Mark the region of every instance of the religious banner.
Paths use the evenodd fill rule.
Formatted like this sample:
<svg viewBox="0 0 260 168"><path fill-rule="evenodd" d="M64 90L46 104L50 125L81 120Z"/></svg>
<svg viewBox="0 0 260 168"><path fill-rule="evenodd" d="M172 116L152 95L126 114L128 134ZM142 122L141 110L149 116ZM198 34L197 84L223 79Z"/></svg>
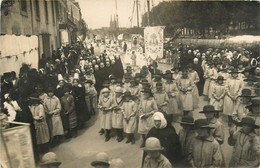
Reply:
<svg viewBox="0 0 260 168"><path fill-rule="evenodd" d="M131 37L131 50L135 50L139 48L140 46L140 41L142 37L140 34L132 34Z"/></svg>
<svg viewBox="0 0 260 168"><path fill-rule="evenodd" d="M35 166L34 156L33 151L31 138L30 129L30 125L25 123L18 123L23 125L3 130L1 130L1 167L4 168L34 168ZM17 124L16 121L15 124Z"/></svg>
<svg viewBox="0 0 260 168"><path fill-rule="evenodd" d="M163 49L164 31L164 27L160 26L155 26L157 27L146 27L144 30L144 35L145 51L146 57L149 58L149 56L152 60L156 60L156 58L163 58Z"/></svg>

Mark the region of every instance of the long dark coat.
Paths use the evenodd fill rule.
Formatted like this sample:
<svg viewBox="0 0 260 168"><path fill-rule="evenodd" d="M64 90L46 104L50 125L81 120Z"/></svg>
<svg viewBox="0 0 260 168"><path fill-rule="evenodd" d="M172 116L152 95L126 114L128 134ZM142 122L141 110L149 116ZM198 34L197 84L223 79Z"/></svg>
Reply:
<svg viewBox="0 0 260 168"><path fill-rule="evenodd" d="M72 89L72 94L74 98L75 102L75 108L77 116L78 123L83 123L89 119L90 118L90 114L89 114L87 106L85 100L85 89L83 85L81 87L77 86L73 86Z"/></svg>
<svg viewBox="0 0 260 168"><path fill-rule="evenodd" d="M181 164L182 163L181 150L181 145L179 141L179 138L176 132L174 127L168 122L168 116L165 115L167 114L164 114L168 124L167 125L165 128L161 129L160 129L153 127L148 133L146 137L146 139L150 137L154 137L159 139L162 147L164 147L164 151L162 153L163 155L167 157L167 158L171 163L171 164L175 167ZM144 157L142 158L145 158L146 154L144 151Z"/></svg>

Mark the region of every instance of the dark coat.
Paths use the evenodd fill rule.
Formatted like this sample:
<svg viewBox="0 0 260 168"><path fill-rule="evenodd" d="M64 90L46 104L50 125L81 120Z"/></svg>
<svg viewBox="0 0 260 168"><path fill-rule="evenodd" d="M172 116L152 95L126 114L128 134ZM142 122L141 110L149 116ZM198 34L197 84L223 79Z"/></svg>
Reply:
<svg viewBox="0 0 260 168"><path fill-rule="evenodd" d="M170 124L167 114L163 113L168 123L166 127L162 129L160 129L153 127L148 133L146 137L146 139L150 137L154 137L159 139L162 147L164 147L164 151L162 152L171 163L172 165L177 166L181 164L183 159L182 160L181 153L181 145L179 141L179 138L176 132L174 127ZM144 157L142 158L145 158L146 154L144 151Z"/></svg>

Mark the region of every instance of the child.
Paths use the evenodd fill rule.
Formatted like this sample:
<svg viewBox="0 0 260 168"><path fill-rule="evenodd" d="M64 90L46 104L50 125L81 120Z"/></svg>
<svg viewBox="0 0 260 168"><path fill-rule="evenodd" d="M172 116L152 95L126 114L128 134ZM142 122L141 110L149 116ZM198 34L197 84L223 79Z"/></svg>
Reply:
<svg viewBox="0 0 260 168"><path fill-rule="evenodd" d="M190 158L189 158L192 151L192 147L194 143L196 136L194 125L194 121L193 117L189 116L184 116L181 121L180 123L182 127L182 128L179 133L179 138L181 145L182 151L182 155L184 159L185 157L185 167L190 167L191 165L189 163Z"/></svg>
<svg viewBox="0 0 260 168"><path fill-rule="evenodd" d="M39 96L35 94L34 94L29 97L29 108L31 112L34 119L34 126L36 130L36 137L37 143L42 151L44 153L48 151L49 150L45 148L47 147L48 149L48 146L46 146L50 139L48 126L46 122L46 116L45 118L44 108L42 104L41 103L41 99L37 97Z"/></svg>
<svg viewBox="0 0 260 168"><path fill-rule="evenodd" d="M232 126L233 122L232 119L232 115L234 108L237 103L237 99L240 93L241 93L242 87L242 82L239 78L238 80L238 71L235 69L233 69L231 73L232 78L227 79L225 86L226 88L226 93L224 98L223 113L224 115L225 113L228 117L228 125L231 126Z"/></svg>
<svg viewBox="0 0 260 168"><path fill-rule="evenodd" d="M153 126L152 117L153 113L158 110L157 104L156 103L153 97L153 95L151 89L146 88L141 91L143 94L143 96L140 101L139 110L139 118L138 133L142 135L143 142L140 147L144 147L145 143L145 136Z"/></svg>
<svg viewBox="0 0 260 168"><path fill-rule="evenodd" d="M203 107L203 111L202 111L198 113L203 113L205 116L210 125L214 128L211 129L212 136L218 141L220 145L223 144L224 140L223 124L219 121L217 117L218 117L218 112L221 112L219 111L214 109L214 106L210 105L207 105Z"/></svg>
<svg viewBox="0 0 260 168"><path fill-rule="evenodd" d="M250 104L252 95L251 94L251 90L249 89L243 89L242 92L242 94L240 95L236 105L235 104L234 110L232 114L232 117L233 121L238 123L241 122L242 118L246 117L249 111L248 110L246 107L247 106Z"/></svg>
<svg viewBox="0 0 260 168"><path fill-rule="evenodd" d="M199 94L197 84L200 80L200 79L197 72L193 70L193 66L194 65L190 64L188 66L188 74L189 80L190 78L193 84L192 92L193 102L194 100L193 105L193 109L194 109L198 108L199 100Z"/></svg>
<svg viewBox="0 0 260 168"><path fill-rule="evenodd" d="M238 125L243 127L235 132L231 129L229 130L230 136L228 140L229 145L234 146L233 150L233 154L230 162L229 167L258 167L259 165L260 151L259 147L260 145L259 137L255 134L254 130L258 128L259 130L259 126L256 125L254 119L250 117L244 117Z"/></svg>
<svg viewBox="0 0 260 168"><path fill-rule="evenodd" d="M95 115L96 111L97 103L97 92L92 81L93 80L87 80L85 83L85 100L87 105L88 111L89 111L91 115Z"/></svg>
<svg viewBox="0 0 260 168"><path fill-rule="evenodd" d="M113 104L112 121L112 126L114 130L115 128L117 135L117 141L120 142L122 141L124 137L123 136L123 114L121 110L122 105L124 101L123 90L123 88L121 87L116 87L115 92L115 96L112 97Z"/></svg>
<svg viewBox="0 0 260 168"><path fill-rule="evenodd" d="M131 99L131 92L127 91L124 94L124 102L122 106L122 111L124 118L124 131L127 135L127 139L126 143L130 143L130 141L133 145L135 143L135 139L134 134L136 132L137 124L137 117L136 119L137 111L137 104L133 101Z"/></svg>
<svg viewBox="0 0 260 168"><path fill-rule="evenodd" d="M189 111L192 111L193 109L193 105L192 90L193 86L192 82L188 77L188 72L187 70L183 70L182 72L182 76L179 80L177 84L180 92L180 96L182 103L184 114L185 115L187 115Z"/></svg>
<svg viewBox="0 0 260 168"><path fill-rule="evenodd" d="M209 125L209 122L205 119L199 119L195 121L195 126L198 136L196 137L192 147L191 157L190 164L194 167L220 167L222 164L222 158L220 150L220 146L219 144L214 138L211 134L211 129L214 129L214 127Z"/></svg>
<svg viewBox="0 0 260 168"><path fill-rule="evenodd" d="M157 104L159 111L166 112L168 103L169 103L169 99L167 94L164 90L163 92L163 88L162 83L158 82L160 83L156 83L156 89L154 95L155 100Z"/></svg>
<svg viewBox="0 0 260 168"><path fill-rule="evenodd" d="M139 88L137 80L135 78L131 80L130 83L129 91L130 91L132 96L132 100L136 102L137 104L139 102L140 88Z"/></svg>
<svg viewBox="0 0 260 168"><path fill-rule="evenodd" d="M216 84L214 86L213 93L209 103L209 105L213 105L216 110L223 110L223 100L226 93L225 86L223 83L224 79L225 80L223 76L218 76Z"/></svg>
<svg viewBox="0 0 260 168"><path fill-rule="evenodd" d="M101 129L105 130L105 140L106 142L110 140L110 134L112 127L112 110L113 100L111 96L110 91L108 88L104 88L102 92L102 97L101 95L99 100L98 107L99 111L100 109L101 119ZM102 133L100 132L102 135L103 133L102 131Z"/></svg>
<svg viewBox="0 0 260 168"><path fill-rule="evenodd" d="M67 125L66 129L68 132L67 136L68 138L72 136L75 137L77 137L77 117L75 109L74 98L71 94L70 96L70 89L66 87L65 89L64 87L64 95L61 99L62 110L64 114L63 125ZM65 124L66 123L68 124ZM64 128L65 130L65 127Z"/></svg>
<svg viewBox="0 0 260 168"><path fill-rule="evenodd" d="M59 100L54 94L54 89L50 87L47 91L47 96L44 100L43 104L47 115L47 121L49 125L49 127L51 138L54 146L57 143L59 143L61 137L64 133L62 122L60 115L61 109L61 105Z"/></svg>

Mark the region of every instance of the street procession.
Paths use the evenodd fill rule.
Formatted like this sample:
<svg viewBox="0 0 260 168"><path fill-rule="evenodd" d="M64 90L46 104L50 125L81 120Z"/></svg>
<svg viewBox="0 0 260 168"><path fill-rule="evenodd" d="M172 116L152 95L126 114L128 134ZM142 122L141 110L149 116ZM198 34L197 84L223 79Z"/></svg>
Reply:
<svg viewBox="0 0 260 168"><path fill-rule="evenodd" d="M157 168L260 167L260 24L259 19L260 3L256 1L241 2L211 1L133 0L1 0L0 66L1 91L1 140L0 163L2 168Z"/></svg>

